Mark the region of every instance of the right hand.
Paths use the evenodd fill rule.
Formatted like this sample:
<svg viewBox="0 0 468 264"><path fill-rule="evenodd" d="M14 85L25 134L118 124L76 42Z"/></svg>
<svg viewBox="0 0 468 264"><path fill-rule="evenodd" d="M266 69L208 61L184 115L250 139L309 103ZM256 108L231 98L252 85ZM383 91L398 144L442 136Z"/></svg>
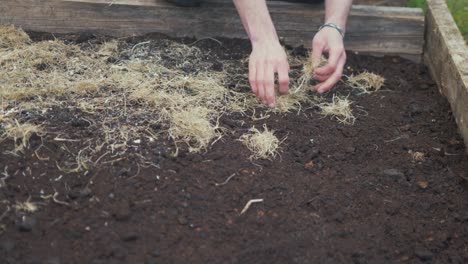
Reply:
<svg viewBox="0 0 468 264"><path fill-rule="evenodd" d="M253 93L265 104L271 107L276 107L275 82L275 73L278 73L279 93L282 94L287 94L289 87L289 66L286 53L285 53L284 49L277 40L272 41L260 41L252 44L252 52L249 59L249 80Z"/></svg>

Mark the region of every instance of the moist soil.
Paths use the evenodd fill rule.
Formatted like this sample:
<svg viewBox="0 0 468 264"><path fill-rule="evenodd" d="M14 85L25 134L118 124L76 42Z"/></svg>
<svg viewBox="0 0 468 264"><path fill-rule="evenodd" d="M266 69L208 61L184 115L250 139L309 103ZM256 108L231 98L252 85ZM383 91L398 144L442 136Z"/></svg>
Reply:
<svg viewBox="0 0 468 264"><path fill-rule="evenodd" d="M57 165L66 163L97 134L87 121L99 122L99 117L65 106L58 106L40 114L22 113L17 118L48 125L48 134L31 136L29 148L22 155L6 151L14 144L10 139L0 143L0 169L9 175L0 191L0 222L3 231L0 236L0 263L291 263L466 263L468 259L468 158L448 103L441 95L424 66L396 57L373 57L349 53L345 75L366 70L385 76L386 82L382 90L368 95L360 95L341 82L325 98L330 99L334 94L349 95L357 119L354 125L344 125L331 118L322 116L316 107L305 105L300 113L269 113L270 118L258 120L238 113L226 114L220 119L220 126L232 129L206 151L196 154L181 148L177 157L172 157L173 143L164 136L155 141L129 142L130 147L122 158L101 157L98 165L75 172L65 172ZM214 70L223 70L224 65L238 65L227 69L228 73L243 74L244 87L239 88L234 77L225 85L248 92L246 59L250 52L249 42L244 40L221 39L221 44L207 38L192 44L203 51L202 64ZM260 127L266 124L282 141L280 153L274 160L249 160L250 152L238 139L253 126ZM151 35L127 40L128 46L150 40L155 49L162 48L164 36ZM27 200L38 204L38 211L29 213L6 206ZM100 41L93 36L63 36L85 48L89 43ZM301 47L288 49L295 57L303 57L307 51ZM239 214L250 199L264 199L259 203L253 203L244 214ZM153 166L139 166L139 154L151 161ZM80 140L72 141L54 140L58 134ZM299 75L300 68L292 65L291 77ZM32 34L36 40L51 37L43 34ZM183 43L193 43L194 39L175 39ZM167 60L167 68L178 63ZM415 159L414 153L423 153ZM198 71L189 67L186 71Z"/></svg>

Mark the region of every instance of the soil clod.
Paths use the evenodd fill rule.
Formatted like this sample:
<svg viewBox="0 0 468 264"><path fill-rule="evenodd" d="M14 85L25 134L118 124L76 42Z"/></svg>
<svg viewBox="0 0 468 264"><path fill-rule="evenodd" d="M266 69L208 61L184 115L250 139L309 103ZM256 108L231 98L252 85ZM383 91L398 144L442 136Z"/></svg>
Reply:
<svg viewBox="0 0 468 264"><path fill-rule="evenodd" d="M130 219L131 215L131 210L130 205L128 201L123 201L119 203L118 203L115 207L113 215L117 221L126 221Z"/></svg>
<svg viewBox="0 0 468 264"><path fill-rule="evenodd" d="M121 237L122 241L126 242L130 242L135 241L139 238L139 235L137 233L133 232L128 232L121 235Z"/></svg>
<svg viewBox="0 0 468 264"><path fill-rule="evenodd" d="M430 250L420 247L422 248L419 248L415 249L415 254L419 259L424 261L428 261L432 259L434 255Z"/></svg>
<svg viewBox="0 0 468 264"><path fill-rule="evenodd" d="M399 170L397 169L391 168L393 169L385 169L383 172L384 175L389 177L394 180L397 181L404 179L405 179L405 174Z"/></svg>
<svg viewBox="0 0 468 264"><path fill-rule="evenodd" d="M18 217L17 216L15 223L16 226L19 231L24 232L29 232L33 230L37 223L37 220L35 216L31 215L22 215Z"/></svg>

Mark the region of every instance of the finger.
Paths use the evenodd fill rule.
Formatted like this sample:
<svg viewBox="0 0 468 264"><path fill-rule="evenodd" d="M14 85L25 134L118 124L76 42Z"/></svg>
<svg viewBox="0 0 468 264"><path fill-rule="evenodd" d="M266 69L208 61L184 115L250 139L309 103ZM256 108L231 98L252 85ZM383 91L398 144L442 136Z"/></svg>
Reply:
<svg viewBox="0 0 468 264"><path fill-rule="evenodd" d="M277 74L278 73L279 93L282 94L286 94L288 93L289 85L289 66L287 62L283 63L278 66Z"/></svg>
<svg viewBox="0 0 468 264"><path fill-rule="evenodd" d="M265 97L264 80L264 67L263 63L257 63L256 66L256 83L258 94L257 92L257 97L265 104L266 102L264 98Z"/></svg>
<svg viewBox="0 0 468 264"><path fill-rule="evenodd" d="M346 55L343 53L342 57L340 57L336 70L325 82L319 84L315 87L317 92L322 93L323 93L329 90L341 79L344 65L346 61Z"/></svg>
<svg viewBox="0 0 468 264"><path fill-rule="evenodd" d="M320 40L314 39L312 45L312 56L311 54L312 60L314 65L318 65L320 63L323 51L325 44Z"/></svg>
<svg viewBox="0 0 468 264"><path fill-rule="evenodd" d="M314 74L313 76L314 80L316 80L322 82L327 80L330 76L331 75L318 75Z"/></svg>
<svg viewBox="0 0 468 264"><path fill-rule="evenodd" d="M332 48L334 49L330 49L328 61L326 65L322 67L315 69L314 73L317 75L330 75L335 72L338 65L338 61L343 53L343 49L341 48Z"/></svg>
<svg viewBox="0 0 468 264"><path fill-rule="evenodd" d="M258 96L258 89L256 81L256 66L254 61L249 60L249 82L253 93L257 96Z"/></svg>
<svg viewBox="0 0 468 264"><path fill-rule="evenodd" d="M275 91L274 82L274 72L275 74L274 68L272 64L268 64L265 68L265 74L264 72L265 81L264 86L265 92L265 96L264 98L269 107L275 107L276 105Z"/></svg>

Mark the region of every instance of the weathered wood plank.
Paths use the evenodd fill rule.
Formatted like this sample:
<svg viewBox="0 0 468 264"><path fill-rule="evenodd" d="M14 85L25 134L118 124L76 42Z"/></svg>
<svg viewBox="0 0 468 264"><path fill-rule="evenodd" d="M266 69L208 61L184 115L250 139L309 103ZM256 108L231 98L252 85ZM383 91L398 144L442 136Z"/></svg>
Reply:
<svg viewBox="0 0 468 264"><path fill-rule="evenodd" d="M246 34L231 0L207 0L198 8L182 8L176 7L162 0L2 0L0 7L0 24L13 24L32 31L44 31L54 33L65 33L88 32L119 36L139 35L152 32L159 32L174 36L216 37L247 38ZM420 9L365 6L354 6L350 15L347 35L345 40L347 49L359 52L379 54L395 54L417 58L422 55L424 18ZM279 34L286 44L294 46L301 45L309 46L318 26L323 22L323 6L272 1L268 5Z"/></svg>
<svg viewBox="0 0 468 264"><path fill-rule="evenodd" d="M441 93L445 95L450 103L454 115L461 133L464 138L468 152L468 49L462 36L456 25L444 0L427 0L426 27L426 34L425 32L426 43L424 51L424 60L430 70L432 77L437 83Z"/></svg>

